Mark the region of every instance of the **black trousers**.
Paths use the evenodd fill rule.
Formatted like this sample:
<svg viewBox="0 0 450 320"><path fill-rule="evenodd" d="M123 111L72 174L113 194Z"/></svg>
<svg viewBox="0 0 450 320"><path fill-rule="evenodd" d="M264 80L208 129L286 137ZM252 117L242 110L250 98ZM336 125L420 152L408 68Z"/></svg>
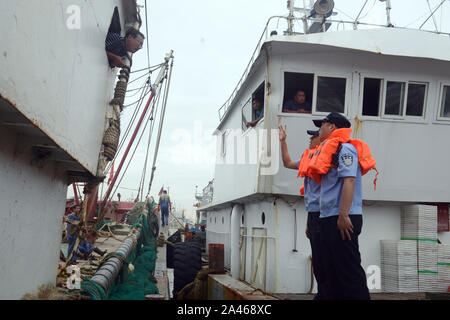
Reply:
<svg viewBox="0 0 450 320"><path fill-rule="evenodd" d="M321 242L320 217L320 212L308 212L307 226L309 233L309 238L311 247L312 257L312 263L313 267L314 275L316 279L318 288L318 292L314 299L316 300L320 300L324 298L322 293L324 286L323 281L324 283L323 268L323 263L321 255Z"/></svg>
<svg viewBox="0 0 450 320"><path fill-rule="evenodd" d="M338 216L334 216L320 219L321 245L321 260L323 264L323 273L325 278L323 282L323 298L329 300L370 300L370 295L367 285L366 274L361 265L361 259L359 250L358 237L361 232L362 226L362 215L349 215L353 225L354 232L351 236L351 240L342 240L341 234L337 226L337 222Z"/></svg>

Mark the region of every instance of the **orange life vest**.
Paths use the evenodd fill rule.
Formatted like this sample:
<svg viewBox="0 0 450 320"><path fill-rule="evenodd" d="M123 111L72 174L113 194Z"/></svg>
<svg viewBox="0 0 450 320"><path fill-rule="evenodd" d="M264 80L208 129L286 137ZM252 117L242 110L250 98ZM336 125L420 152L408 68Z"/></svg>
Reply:
<svg viewBox="0 0 450 320"><path fill-rule="evenodd" d="M311 160L317 147L316 148L308 149L305 150L300 160L298 168L298 177L305 177L307 174L308 168Z"/></svg>
<svg viewBox="0 0 450 320"><path fill-rule="evenodd" d="M300 195L302 195L303 197L304 193L304 182L303 180L300 190Z"/></svg>
<svg viewBox="0 0 450 320"><path fill-rule="evenodd" d="M358 161L361 168L361 174L364 175L373 168L377 173L374 182L374 187L376 190L376 183L378 175L378 171L376 168L376 162L371 154L369 146L363 141L355 139L354 140L350 139L351 132L351 128L340 128L342 129L337 129L331 134L329 138L322 142L318 147L314 153L311 160L310 160L306 175L315 180L316 183L320 183L322 175L326 174L333 165L333 155L337 153L339 148L342 143L350 143L355 147L358 154Z"/></svg>
<svg viewBox="0 0 450 320"><path fill-rule="evenodd" d="M299 163L298 170L298 176L296 177L306 177L310 161L317 147L316 148L306 149L302 155L302 156ZM300 195L304 195L304 181L300 189Z"/></svg>

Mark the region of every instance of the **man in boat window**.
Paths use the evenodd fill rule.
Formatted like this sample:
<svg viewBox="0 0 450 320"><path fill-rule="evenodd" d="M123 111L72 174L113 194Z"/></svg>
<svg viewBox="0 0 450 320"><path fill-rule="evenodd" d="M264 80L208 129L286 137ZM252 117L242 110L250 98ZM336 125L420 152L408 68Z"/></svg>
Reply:
<svg viewBox="0 0 450 320"><path fill-rule="evenodd" d="M246 123L247 128L250 127L254 127L264 116L264 107L260 101L258 99L254 98L252 101L253 117L254 120Z"/></svg>
<svg viewBox="0 0 450 320"><path fill-rule="evenodd" d="M159 204L161 212L161 217L162 227L168 225L169 208L171 205L171 203L170 196L168 195L166 190L164 190L162 195L160 196L158 205Z"/></svg>
<svg viewBox="0 0 450 320"><path fill-rule="evenodd" d="M294 99L289 100L283 107L283 108L282 112L289 113L311 113L312 108L311 104L307 101L306 100L306 95L304 91L302 90L298 90L295 94L293 98Z"/></svg>
<svg viewBox="0 0 450 320"><path fill-rule="evenodd" d="M135 29L131 27L126 33L125 37L121 37L119 33L110 31L107 35L105 42L105 48L110 66L112 67L125 67L124 59L127 55L127 52L135 53L142 48L145 37L142 33Z"/></svg>
<svg viewBox="0 0 450 320"><path fill-rule="evenodd" d="M310 242L311 247L313 271L318 285L318 292L314 298L314 300L322 300L324 297L323 291L325 287L324 281L321 245L319 217L320 215L320 184L316 183L312 178L305 176L303 184L305 206L308 213L307 224L305 233ZM286 139L287 135L286 131L286 127L279 126L279 136L281 144L282 156L284 167L298 171L300 164L305 165L305 159L308 158L311 152L320 144L319 131L307 130L307 134L310 135L310 139L309 147L303 154L300 160L295 162L291 160L288 150Z"/></svg>

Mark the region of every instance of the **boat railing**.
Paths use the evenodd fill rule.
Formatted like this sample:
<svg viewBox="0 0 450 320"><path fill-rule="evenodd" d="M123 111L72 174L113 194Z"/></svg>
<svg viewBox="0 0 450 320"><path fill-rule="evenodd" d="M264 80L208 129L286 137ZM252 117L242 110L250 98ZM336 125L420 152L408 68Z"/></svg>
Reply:
<svg viewBox="0 0 450 320"><path fill-rule="evenodd" d="M203 189L202 193L202 197L200 201L201 205L202 206L203 206L212 202L213 198L213 181L215 180L213 180L208 183L208 185Z"/></svg>

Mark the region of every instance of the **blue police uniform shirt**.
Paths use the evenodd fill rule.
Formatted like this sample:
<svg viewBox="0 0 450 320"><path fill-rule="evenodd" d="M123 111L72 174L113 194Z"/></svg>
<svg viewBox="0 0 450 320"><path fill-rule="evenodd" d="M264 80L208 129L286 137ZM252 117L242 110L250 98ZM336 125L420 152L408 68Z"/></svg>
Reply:
<svg viewBox="0 0 450 320"><path fill-rule="evenodd" d="M338 157L339 159L339 166L330 168L328 173L322 176L320 198L320 218L324 218L339 215L340 207L342 196L343 178L350 177L356 177L353 201L349 213L351 215L362 215L362 188L361 169L358 160L358 155L355 147L351 144L347 143L343 143Z"/></svg>
<svg viewBox="0 0 450 320"><path fill-rule="evenodd" d="M287 110L296 111L300 109L303 109L307 111L311 111L312 109L312 108L311 104L307 101L306 101L301 105L299 105L295 104L293 100L289 100L283 107L284 110Z"/></svg>
<svg viewBox="0 0 450 320"><path fill-rule="evenodd" d="M319 212L320 210L320 196L321 186L314 181L314 179L305 176L304 181L304 194L305 204L307 212ZM296 161L297 168L298 168L300 161Z"/></svg>

